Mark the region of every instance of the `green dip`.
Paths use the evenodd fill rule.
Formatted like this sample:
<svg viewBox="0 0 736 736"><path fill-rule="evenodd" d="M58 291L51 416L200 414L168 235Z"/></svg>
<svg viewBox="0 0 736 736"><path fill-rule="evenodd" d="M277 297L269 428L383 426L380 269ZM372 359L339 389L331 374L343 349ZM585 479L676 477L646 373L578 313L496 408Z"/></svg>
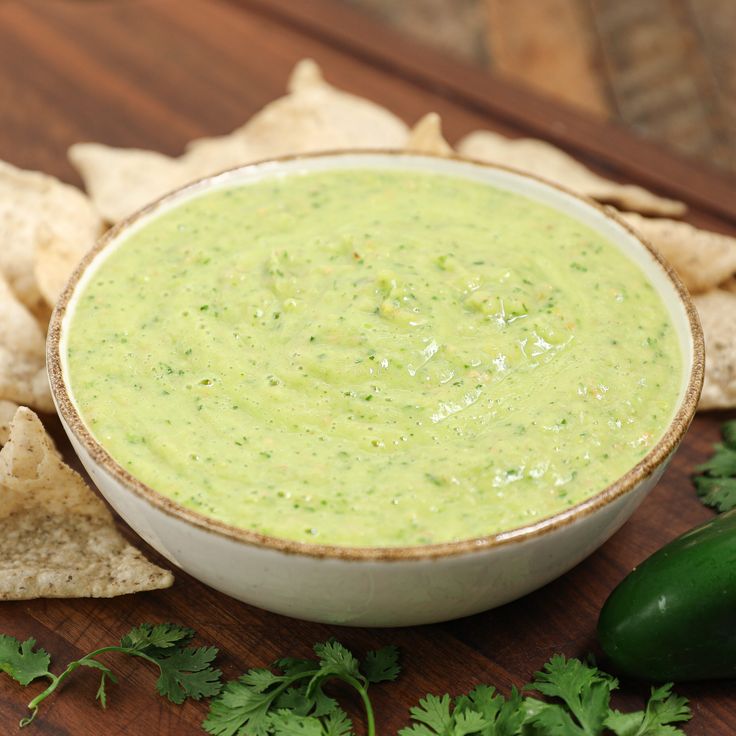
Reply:
<svg viewBox="0 0 736 736"><path fill-rule="evenodd" d="M663 303L641 270L614 245L576 220L526 198L471 181L443 175L366 169L295 175L210 191L165 211L128 235L98 266L80 293L68 334L68 374L77 406L92 433L120 465L159 493L209 517L255 532L299 541L348 546L405 546L474 538L537 521L592 496L636 464L660 438L673 415L681 384L681 352Z"/></svg>

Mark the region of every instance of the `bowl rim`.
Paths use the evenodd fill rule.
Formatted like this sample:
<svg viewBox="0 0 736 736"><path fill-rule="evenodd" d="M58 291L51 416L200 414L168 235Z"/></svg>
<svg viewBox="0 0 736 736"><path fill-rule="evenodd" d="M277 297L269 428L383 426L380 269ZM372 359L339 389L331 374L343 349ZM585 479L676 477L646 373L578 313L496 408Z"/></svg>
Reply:
<svg viewBox="0 0 736 736"><path fill-rule="evenodd" d="M133 213L106 231L81 261L69 279L52 313L47 340L47 364L52 396L65 428L96 463L124 489L168 516L237 543L305 557L360 561L390 561L427 560L464 555L534 539L585 518L627 494L650 476L676 449L694 417L704 378L705 355L703 333L697 313L689 294L677 274L648 241L640 235L610 207L574 192L559 184L505 165L495 164L457 155L441 155L389 149L343 149L290 155L266 159L231 168L189 183L166 194ZM486 169L499 170L541 183L567 195L596 210L628 232L649 254L671 284L686 314L692 346L690 375L678 408L659 441L640 461L622 476L592 496L565 510L524 525L485 536L450 542L410 546L358 547L303 542L266 535L225 523L183 506L154 490L129 473L113 459L87 428L75 405L65 381L61 348L62 327L69 303L82 276L100 252L142 219L197 190L207 190L219 179L263 168L266 176L278 173L278 165L286 162L345 157L383 156L454 161Z"/></svg>

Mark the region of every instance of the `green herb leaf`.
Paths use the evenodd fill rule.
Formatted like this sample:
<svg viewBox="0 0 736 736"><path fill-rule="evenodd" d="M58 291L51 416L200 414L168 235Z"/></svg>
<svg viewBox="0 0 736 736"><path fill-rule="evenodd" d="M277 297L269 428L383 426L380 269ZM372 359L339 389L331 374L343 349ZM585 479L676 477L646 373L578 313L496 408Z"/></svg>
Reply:
<svg viewBox="0 0 736 736"><path fill-rule="evenodd" d="M334 639L331 639L326 642L314 645L314 650L319 658L319 666L323 673L340 674L344 676L357 678L360 677L359 665L358 661L352 653L345 647Z"/></svg>
<svg viewBox="0 0 736 736"><path fill-rule="evenodd" d="M706 473L710 476L724 478L736 475L736 450L730 448L721 444L714 446L715 453L709 460L695 468L696 473Z"/></svg>
<svg viewBox="0 0 736 736"><path fill-rule="evenodd" d="M273 701L273 696L256 691L241 678L226 684L217 698L211 702L209 712L203 724L205 731L216 736L235 736L237 732L252 734L256 736L264 736L269 733L270 725L268 711Z"/></svg>
<svg viewBox="0 0 736 736"><path fill-rule="evenodd" d="M121 639L121 647L133 651L144 651L152 649L168 649L175 646L181 647L187 645L192 639L195 633L193 629L169 623L155 624L143 624L134 628Z"/></svg>
<svg viewBox="0 0 736 736"><path fill-rule="evenodd" d="M267 735L282 736L347 736L352 733L352 723L335 699L324 694L323 684L331 678L338 678L352 687L360 696L366 710L369 736L375 735L372 706L367 692L370 682L395 678L398 673L398 651L393 647L370 653L362 665L348 649L334 640L314 645L316 660L286 658L276 661L281 675L265 669L251 669L238 680L227 684L218 698L212 701L209 712L203 724L204 729L215 736Z"/></svg>
<svg viewBox="0 0 736 736"><path fill-rule="evenodd" d="M188 647L181 649L177 649L165 657L155 659L161 671L156 684L157 692L175 703L180 704L187 698L191 698L195 700L216 695L221 688L220 679L221 673L219 669L214 669L210 666L219 651L213 647L206 647L194 648Z"/></svg>
<svg viewBox="0 0 736 736"><path fill-rule="evenodd" d="M721 432L725 445L731 449L736 450L736 419L724 423L721 427Z"/></svg>
<svg viewBox="0 0 736 736"><path fill-rule="evenodd" d="M645 711L641 711L625 714L618 711L611 711L604 725L618 736L684 736L684 732L670 724L688 721L691 717L691 712L686 699L675 695L671 693L672 684L668 683L659 688L652 688L651 695Z"/></svg>
<svg viewBox="0 0 736 736"><path fill-rule="evenodd" d="M34 650L36 642L32 637L22 642L11 636L0 635L0 670L8 674L24 687L37 678L49 675L48 669L50 665L50 655L43 649Z"/></svg>
<svg viewBox="0 0 736 736"><path fill-rule="evenodd" d="M565 728L559 733L584 734L588 736L595 736L600 733L604 721L609 713L610 692L618 686L617 680L595 668L584 664L576 659L567 660L561 655L555 655L545 665L543 669L535 674L535 679L529 687L549 697L556 698L563 701L573 719L563 718L561 714L551 712L555 705L542 709L532 722L539 725L544 725L549 731L555 733L554 728ZM577 730L570 730L567 720L572 720L573 724L578 726Z"/></svg>
<svg viewBox="0 0 736 736"><path fill-rule="evenodd" d="M694 478L696 489L698 496L704 504L715 509L720 512L728 511L736 507L736 477L732 478L712 478L705 475Z"/></svg>
<svg viewBox="0 0 736 736"><path fill-rule="evenodd" d="M351 720L345 712L341 708L337 707L323 720L323 728L324 736L352 736L353 732L353 725Z"/></svg>
<svg viewBox="0 0 736 736"><path fill-rule="evenodd" d="M312 717L298 716L287 710L283 710L272 714L270 718L270 732L277 736L322 736L323 732L322 725L319 719Z"/></svg>
<svg viewBox="0 0 736 736"><path fill-rule="evenodd" d="M368 652L365 657L360 669L366 678L370 683L377 683L387 681L394 681L398 676L400 672L400 666L398 662L399 656L399 652L396 646L390 645L377 650Z"/></svg>
<svg viewBox="0 0 736 736"><path fill-rule="evenodd" d="M736 507L736 420L732 420L721 425L721 432L724 442L714 446L714 454L709 460L695 468L695 472L700 475L694 475L693 480L697 493L703 504L721 512L728 511Z"/></svg>
<svg viewBox="0 0 736 736"><path fill-rule="evenodd" d="M411 719L425 725L414 725L399 731L399 736L424 736L428 734L435 734L440 735L451 734L455 722L450 710L451 704L450 696L446 694L441 697L429 694L420 700L418 706L410 708Z"/></svg>

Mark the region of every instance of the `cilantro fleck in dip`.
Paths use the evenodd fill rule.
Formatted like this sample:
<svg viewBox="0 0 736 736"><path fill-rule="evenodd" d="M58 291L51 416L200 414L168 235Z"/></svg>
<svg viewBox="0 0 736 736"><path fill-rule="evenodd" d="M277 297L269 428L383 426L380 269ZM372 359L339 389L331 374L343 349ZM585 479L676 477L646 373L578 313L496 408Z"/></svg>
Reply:
<svg viewBox="0 0 736 736"><path fill-rule="evenodd" d="M133 229L95 269L81 291L68 330L68 375L75 402L94 436L120 465L159 493L214 519L279 538L347 546L406 546L466 539L514 528L556 513L597 493L637 463L660 438L674 414L682 374L680 349L663 303L640 269L610 242L574 219L524 197L465 179L438 174L360 169L284 176L199 194Z"/></svg>

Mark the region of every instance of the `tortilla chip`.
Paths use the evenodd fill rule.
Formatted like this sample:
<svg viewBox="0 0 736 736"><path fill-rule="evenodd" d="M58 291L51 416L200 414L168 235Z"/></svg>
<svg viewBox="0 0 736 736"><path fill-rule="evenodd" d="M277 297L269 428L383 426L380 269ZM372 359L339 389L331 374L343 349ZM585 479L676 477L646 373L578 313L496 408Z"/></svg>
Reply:
<svg viewBox="0 0 736 736"><path fill-rule="evenodd" d="M651 243L674 268L688 289L694 294L709 291L736 274L736 238L696 228L685 222L661 218L646 218L634 213L621 213L622 218Z"/></svg>
<svg viewBox="0 0 736 736"><path fill-rule="evenodd" d="M101 220L88 199L81 191L50 176L37 172L25 171L0 161L0 275L4 277L18 299L31 311L40 316L48 314L34 275L35 253L40 236L50 233L57 239L82 252L90 248L101 231Z"/></svg>
<svg viewBox="0 0 736 736"><path fill-rule="evenodd" d="M45 364L45 335L35 318L17 299L4 280L0 277L0 398L31 406L40 410L50 412L54 410L49 387Z"/></svg>
<svg viewBox="0 0 736 736"><path fill-rule="evenodd" d="M118 149L94 143L74 144L69 151L70 159L80 172L93 201L105 219L114 223L168 192L194 180L243 164L284 155L348 148L401 148L407 140L408 128L401 120L384 108L370 101L338 90L326 82L314 61L306 59L296 65L289 82L289 94L272 102L252 117L247 123L226 136L199 139L191 142L182 156L176 159L156 152L133 149Z"/></svg>
<svg viewBox="0 0 736 736"><path fill-rule="evenodd" d="M724 290L729 292L736 293L736 276L732 276L732 277L725 281L719 287Z"/></svg>
<svg viewBox="0 0 736 736"><path fill-rule="evenodd" d="M82 241L69 241L60 237L55 233L45 228L41 228L38 236L34 259L34 273L37 285L48 305L55 305L69 278L89 248L89 244Z"/></svg>
<svg viewBox="0 0 736 736"><path fill-rule="evenodd" d="M6 443L10 434L10 426L13 418L19 406L13 402L4 400L0 400L0 446Z"/></svg>
<svg viewBox="0 0 736 736"><path fill-rule="evenodd" d="M705 379L698 409L730 408L736 406L736 293L717 289L697 296L693 300L698 311L704 334L706 353L706 362Z"/></svg>
<svg viewBox="0 0 736 736"><path fill-rule="evenodd" d="M325 81L317 64L312 59L305 59L297 64L289 80L289 94L267 105L230 136L241 138L256 157L263 158L325 150L392 148L401 149L407 140L408 129L405 123L385 108L369 100L338 90ZM187 149L194 152L200 144L195 141Z"/></svg>
<svg viewBox="0 0 736 736"><path fill-rule="evenodd" d="M37 416L27 408L20 407L12 422L10 439L0 452L0 537L3 541L0 551L0 600L19 600L42 597L108 597L141 591L169 587L173 581L171 573L148 562L140 552L126 542L115 527L112 516L103 502L96 496L79 475L61 461Z"/></svg>
<svg viewBox="0 0 736 736"><path fill-rule="evenodd" d="M437 113L428 113L417 122L410 132L409 137L404 146L404 150L415 153L420 153L443 156L450 156L455 152L442 135L441 118Z"/></svg>
<svg viewBox="0 0 736 736"><path fill-rule="evenodd" d="M580 194L606 203L615 204L619 209L655 215L678 216L686 212L686 205L681 202L660 197L640 187L633 185L623 185L599 176L565 152L544 141L535 139L511 139L491 131L476 131L463 138L456 147L459 153L470 158L505 165L549 180Z"/></svg>

